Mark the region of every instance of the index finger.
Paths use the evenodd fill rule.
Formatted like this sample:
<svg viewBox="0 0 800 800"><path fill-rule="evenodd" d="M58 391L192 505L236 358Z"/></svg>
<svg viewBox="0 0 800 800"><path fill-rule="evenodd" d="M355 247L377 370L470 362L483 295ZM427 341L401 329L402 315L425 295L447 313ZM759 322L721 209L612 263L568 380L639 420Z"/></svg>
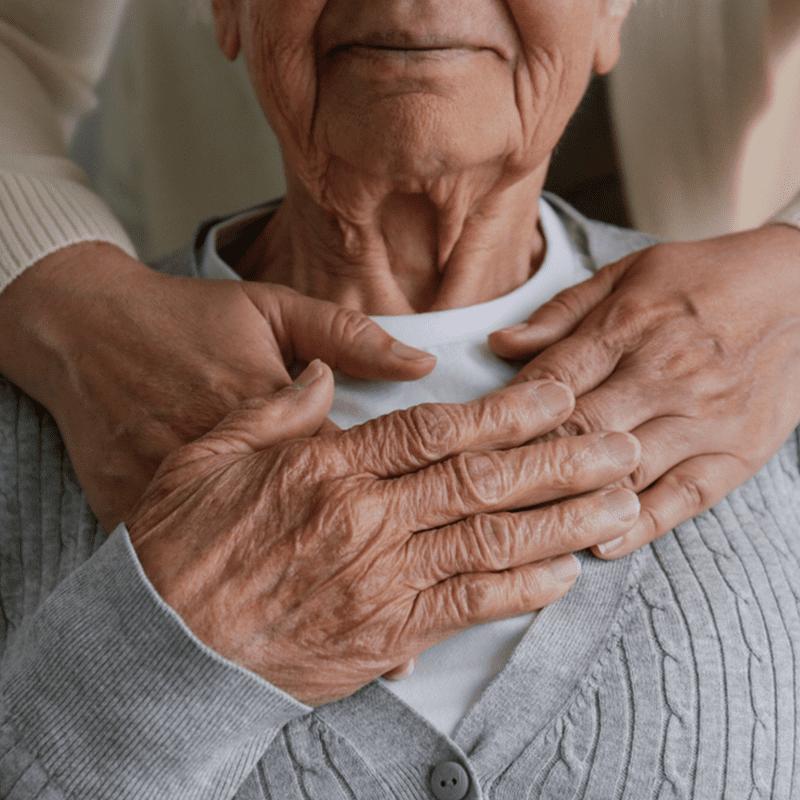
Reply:
<svg viewBox="0 0 800 800"><path fill-rule="evenodd" d="M569 417L574 407L574 397L568 387L552 380L511 386L467 404L427 404L414 407L372 420L344 433L338 441L339 447L356 470L368 472L380 478L395 477L413 472L462 452L503 449L523 444L556 428Z"/></svg>
<svg viewBox="0 0 800 800"><path fill-rule="evenodd" d="M639 464L641 451L638 439L627 433L602 433L576 437L558 438L548 442L541 441L521 447L489 453L467 452L409 475L400 476L381 485L387 502L397 508L410 529L417 531L432 529L478 514L527 508L596 490L625 478Z"/></svg>
<svg viewBox="0 0 800 800"><path fill-rule="evenodd" d="M578 397L596 388L614 372L623 354L623 348L619 342L609 340L598 332L589 329L579 331L550 347L523 368L515 379L515 383L548 379L560 381L567 384Z"/></svg>
<svg viewBox="0 0 800 800"><path fill-rule="evenodd" d="M516 360L525 359L574 333L589 314L612 295L620 281L642 253L636 252L605 266L589 278L560 292L534 312L526 322L494 332L489 339L490 347L500 357Z"/></svg>
<svg viewBox="0 0 800 800"><path fill-rule="evenodd" d="M601 269L592 277L560 292L534 312L527 322L494 332L489 338L490 347L499 356L507 359L522 360L572 334L590 312L613 292L620 271L625 267L619 263Z"/></svg>

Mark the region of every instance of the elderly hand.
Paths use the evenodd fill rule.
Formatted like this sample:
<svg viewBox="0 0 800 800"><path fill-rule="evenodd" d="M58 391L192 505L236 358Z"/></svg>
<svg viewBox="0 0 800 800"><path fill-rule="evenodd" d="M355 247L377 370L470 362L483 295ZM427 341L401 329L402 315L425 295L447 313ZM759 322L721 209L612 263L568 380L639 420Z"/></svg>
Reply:
<svg viewBox="0 0 800 800"><path fill-rule="evenodd" d="M567 554L618 536L639 516L637 495L626 489L606 490L558 503L554 500L600 488L629 474L639 461L638 443L630 434L592 435L522 445L565 421L573 407L572 395L565 387L550 383L517 386L465 406L423 406L395 413L346 432L329 432L312 438L327 414L334 393L331 371L320 362L313 362L294 386L242 406L205 437L167 457L127 525L144 570L157 590L206 644L310 705L345 697L438 641L467 626L543 607L565 594L577 578L578 560ZM549 504L526 512L510 510Z"/></svg>
<svg viewBox="0 0 800 800"><path fill-rule="evenodd" d="M642 444L642 462L628 483L641 494L642 517L626 536L595 550L600 557L624 556L706 509L754 474L774 453L800 420L800 232L777 224L755 231L694 243L660 245L631 256L600 271L594 278L560 294L531 317L526 325L492 334L491 347L505 358L524 359L539 353L521 372L519 381L551 377L569 384L579 398L573 415L563 429L568 433L608 430L633 431Z"/></svg>
<svg viewBox="0 0 800 800"><path fill-rule="evenodd" d="M138 500L164 456L209 430L243 399L266 394L291 382L284 365L319 357L352 376L379 379L416 379L431 371L436 359L398 343L361 314L301 296L285 288L263 284L202 281L157 274L110 245L90 244L64 249L33 266L0 295L0 371L49 409L56 420L89 503L107 531L113 529Z"/></svg>

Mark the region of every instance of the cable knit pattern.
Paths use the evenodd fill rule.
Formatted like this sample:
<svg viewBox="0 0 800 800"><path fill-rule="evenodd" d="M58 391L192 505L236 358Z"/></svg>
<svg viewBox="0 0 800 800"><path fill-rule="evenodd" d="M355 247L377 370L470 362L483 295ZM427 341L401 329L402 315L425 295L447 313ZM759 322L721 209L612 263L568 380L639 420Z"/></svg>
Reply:
<svg viewBox="0 0 800 800"><path fill-rule="evenodd" d="M797 432L756 476L715 507L624 561L604 563L582 554L584 569L579 583L564 599L541 613L504 668L450 738L441 735L378 682L339 702L312 711L203 647L151 590L122 528L106 540L86 505L52 418L13 386L0 379L0 798L7 800L183 800L419 800L433 796L427 780L433 767L444 760L461 762L470 778L468 800L793 800L800 796L798 773L798 682L800 658L800 462ZM598 252L613 258L643 243L640 237L587 223L561 204L586 258L599 264ZM171 262L169 269L191 273L191 258Z"/></svg>

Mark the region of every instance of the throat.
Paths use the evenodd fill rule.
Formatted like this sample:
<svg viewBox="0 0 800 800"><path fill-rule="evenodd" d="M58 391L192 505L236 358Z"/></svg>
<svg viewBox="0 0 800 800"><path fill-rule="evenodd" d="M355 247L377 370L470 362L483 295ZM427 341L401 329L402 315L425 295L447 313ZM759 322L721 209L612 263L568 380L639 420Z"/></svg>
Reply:
<svg viewBox="0 0 800 800"><path fill-rule="evenodd" d="M343 213L327 209L292 190L261 234L237 255L236 270L246 279L279 283L311 296L375 315L400 315L470 306L504 296L530 279L543 261L545 245L539 226L538 188L517 184L501 192L484 194L477 203L455 194L442 204L424 192L386 192L378 201Z"/></svg>

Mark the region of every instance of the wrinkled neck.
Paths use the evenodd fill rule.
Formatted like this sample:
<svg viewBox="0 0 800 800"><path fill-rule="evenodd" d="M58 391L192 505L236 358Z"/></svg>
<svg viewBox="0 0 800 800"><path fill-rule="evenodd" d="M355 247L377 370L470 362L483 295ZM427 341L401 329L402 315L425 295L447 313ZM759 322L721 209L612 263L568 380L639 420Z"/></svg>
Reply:
<svg viewBox="0 0 800 800"><path fill-rule="evenodd" d="M500 297L526 282L541 264L545 247L539 228L538 200L544 178L544 168L517 181L501 184L492 174L461 176L427 187L390 184L360 179L331 184L315 199L300 182L290 179L286 199L266 228L235 266L244 278L284 284L300 292L372 314L393 315L468 306Z"/></svg>

